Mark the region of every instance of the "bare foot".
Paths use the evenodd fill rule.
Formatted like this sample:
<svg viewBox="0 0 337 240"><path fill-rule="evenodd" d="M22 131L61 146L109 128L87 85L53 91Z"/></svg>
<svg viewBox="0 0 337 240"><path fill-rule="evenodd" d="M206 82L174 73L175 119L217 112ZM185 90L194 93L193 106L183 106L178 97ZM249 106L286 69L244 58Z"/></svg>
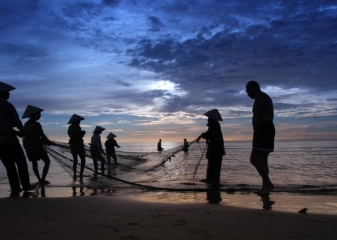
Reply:
<svg viewBox="0 0 337 240"><path fill-rule="evenodd" d="M261 191L259 195L263 195L264 196L269 195L270 192L274 190L274 186L272 183L271 185L265 186L262 192Z"/></svg>
<svg viewBox="0 0 337 240"><path fill-rule="evenodd" d="M261 188L260 190L252 192L255 194L259 195L264 189L265 188Z"/></svg>

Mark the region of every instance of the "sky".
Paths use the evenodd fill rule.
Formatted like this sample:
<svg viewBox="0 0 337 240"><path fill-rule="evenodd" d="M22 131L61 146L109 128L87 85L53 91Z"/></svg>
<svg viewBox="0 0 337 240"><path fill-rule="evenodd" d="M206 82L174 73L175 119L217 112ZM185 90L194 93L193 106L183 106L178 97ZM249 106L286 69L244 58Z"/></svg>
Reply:
<svg viewBox="0 0 337 240"><path fill-rule="evenodd" d="M103 140L110 131L116 134L118 142L157 142L160 137L163 142L193 140L207 130L207 118L203 114L212 109L217 108L223 117L221 125L225 141L252 140L251 120L253 100L246 95L245 86L249 80L257 80L263 91L270 95L274 103L275 113L276 140L337 139L337 2L332 0L212 0L82 0L1 0L0 8L0 80L16 87L9 100L16 108L20 117L28 104L44 109L40 121L47 136L52 140L68 142L67 123L73 113L85 117L80 126L86 131L85 142L89 142L96 124L107 129L102 134Z"/></svg>

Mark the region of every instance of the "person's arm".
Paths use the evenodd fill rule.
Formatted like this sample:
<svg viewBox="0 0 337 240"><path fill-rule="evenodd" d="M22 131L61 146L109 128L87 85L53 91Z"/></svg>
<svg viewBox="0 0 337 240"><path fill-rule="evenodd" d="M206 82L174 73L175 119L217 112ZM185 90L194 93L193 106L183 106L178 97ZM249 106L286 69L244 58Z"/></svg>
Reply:
<svg viewBox="0 0 337 240"><path fill-rule="evenodd" d="M42 143L49 146L50 145L54 145L55 143L49 140L47 136L45 134L40 123L37 122L37 129L39 133L40 138L41 136Z"/></svg>
<svg viewBox="0 0 337 240"><path fill-rule="evenodd" d="M208 140L210 137L210 133L209 129L204 133L202 133L197 139L197 141L198 143L201 138Z"/></svg>
<svg viewBox="0 0 337 240"><path fill-rule="evenodd" d="M97 142L99 151L102 153L104 153L103 147L102 146L101 139L102 138L98 137Z"/></svg>
<svg viewBox="0 0 337 240"><path fill-rule="evenodd" d="M12 118L14 122L14 126L18 128L19 132L13 129L13 130L17 136L21 137L21 138L26 136L27 135L22 123L16 110L14 106L11 103L12 113Z"/></svg>

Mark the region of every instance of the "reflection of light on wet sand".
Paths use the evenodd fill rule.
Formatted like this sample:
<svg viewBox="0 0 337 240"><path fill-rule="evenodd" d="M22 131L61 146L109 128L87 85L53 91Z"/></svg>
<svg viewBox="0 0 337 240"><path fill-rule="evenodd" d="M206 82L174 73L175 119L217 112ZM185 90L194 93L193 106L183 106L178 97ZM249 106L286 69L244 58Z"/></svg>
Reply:
<svg viewBox="0 0 337 240"><path fill-rule="evenodd" d="M257 195L249 193L239 193L231 194L224 192L220 192L221 200L218 204L219 206L223 205L251 209L262 209L281 212L289 212L296 213L303 208L307 208L308 210L306 214L311 214L309 213L336 215L337 213L337 196L333 195L318 195L282 193L274 193L270 194L269 198L263 198ZM157 203L170 203L174 204L185 203L208 203L206 192L174 192L152 191L147 191L133 188L127 189L100 188L94 189L78 184L79 185L57 187L53 186L47 186L43 189L40 187L34 191L30 192L28 196L32 198L56 198L79 197L93 196L97 195L111 197L111 198L121 196L139 201ZM0 184L0 198L6 198L10 196L10 192L7 184ZM23 193L20 193L19 197L23 197Z"/></svg>
<svg viewBox="0 0 337 240"><path fill-rule="evenodd" d="M221 192L221 200L220 205L234 206L242 208L255 209L269 209L273 211L288 212L296 213L303 208L308 208L307 214L313 213L326 214L337 214L337 196L321 195L306 195L283 193L273 193L266 199L254 194L244 194L240 193L232 194ZM128 195L125 197L133 198L142 201L150 202L189 203L207 203L205 192L190 193L190 192L185 193L167 192L145 192L141 193Z"/></svg>

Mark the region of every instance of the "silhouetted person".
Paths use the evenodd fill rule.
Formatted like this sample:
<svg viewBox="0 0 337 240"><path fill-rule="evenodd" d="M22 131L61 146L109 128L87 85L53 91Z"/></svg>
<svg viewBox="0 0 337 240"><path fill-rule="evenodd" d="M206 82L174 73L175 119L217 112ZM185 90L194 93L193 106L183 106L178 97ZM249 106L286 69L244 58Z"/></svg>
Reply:
<svg viewBox="0 0 337 240"><path fill-rule="evenodd" d="M274 186L271 181L269 177L268 158L269 153L273 152L274 146L275 130L273 122L274 112L273 103L271 98L265 93L260 90L259 84L255 81L249 81L246 86L246 92L250 98L255 99L252 110L253 114L252 120L253 130L252 153L251 151L250 161L254 166L262 178L262 186L260 190L254 193L262 195L268 195L270 191L274 190Z"/></svg>
<svg viewBox="0 0 337 240"><path fill-rule="evenodd" d="M43 145L43 144L50 145L54 145L54 143L50 141L44 133L41 125L38 121L41 117L41 113L43 109L34 106L28 105L22 117L22 119L29 117L29 119L24 125L25 130L28 136L23 139L23 145L26 151L27 158L32 162L34 172L40 184L48 184L50 181L46 181L46 177L49 170L50 160L48 155ZM38 169L38 161L41 159L44 163L43 171L41 178Z"/></svg>
<svg viewBox="0 0 337 240"><path fill-rule="evenodd" d="M20 120L17 112L15 108L11 103L7 101L10 96L10 91L16 89L12 86L2 82L0 82L0 158L2 162L6 169L8 179L13 196L22 190L20 187L20 181L22 187L24 191L30 190L35 188L29 184L30 182L28 168L25 156L22 148L21 147L17 136L22 137L26 135L24 128ZM13 130L15 126L19 131Z"/></svg>
<svg viewBox="0 0 337 240"><path fill-rule="evenodd" d="M159 142L157 144L157 149L158 151L162 151L163 149L161 146L161 141L163 140L159 139Z"/></svg>
<svg viewBox="0 0 337 240"><path fill-rule="evenodd" d="M96 127L93 132L93 136L91 138L90 150L94 165L95 172L97 173L98 171L98 163L96 162L100 161L101 163L101 169L102 173L104 172L105 160L101 153L104 154L104 150L103 150L101 141L100 134L106 129L99 126L96 126Z"/></svg>
<svg viewBox="0 0 337 240"><path fill-rule="evenodd" d="M223 155L225 155L224 141L219 121L222 121L222 117L216 108L212 110L207 112L204 115L208 117L208 125L207 123L208 128L207 132L203 133L197 138L197 142L202 138L206 139L207 144L207 148L206 157L208 160L208 164L207 168L206 179L201 180L211 184L218 184L220 181L220 177L222 161Z"/></svg>
<svg viewBox="0 0 337 240"><path fill-rule="evenodd" d="M189 145L189 144L185 138L184 140L183 147L183 151L186 152L188 151Z"/></svg>
<svg viewBox="0 0 337 240"><path fill-rule="evenodd" d="M114 163L117 163L117 159L115 151L115 147L120 148L120 147L115 139L116 137L116 135L112 133L109 133L107 137L107 139L105 143L107 159L108 159L108 163L111 163L111 157L114 161Z"/></svg>
<svg viewBox="0 0 337 240"><path fill-rule="evenodd" d="M80 125L80 121L84 120L84 118L78 115L75 114L74 113L68 122L70 125L68 129L68 136L70 137L69 142L72 156L73 156L74 161L73 166L74 180L76 180L76 173L78 161L78 156L80 157L81 161L80 175L80 179L82 182L85 163L85 154L84 143L83 138L86 132L81 129Z"/></svg>

